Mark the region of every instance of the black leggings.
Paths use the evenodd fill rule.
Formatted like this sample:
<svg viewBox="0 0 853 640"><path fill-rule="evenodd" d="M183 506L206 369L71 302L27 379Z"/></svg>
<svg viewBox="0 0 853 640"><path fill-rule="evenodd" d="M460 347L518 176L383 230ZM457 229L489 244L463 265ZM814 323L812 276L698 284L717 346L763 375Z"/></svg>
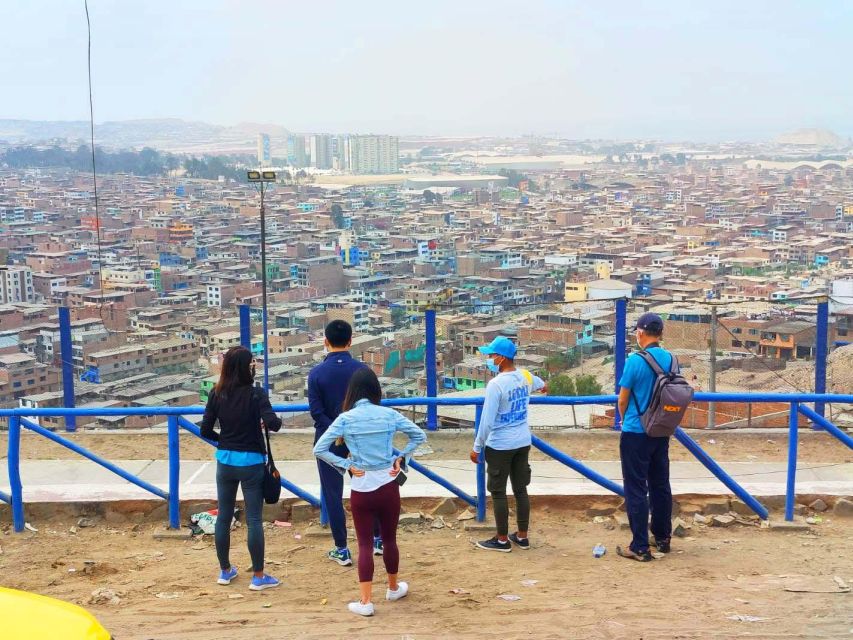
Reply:
<svg viewBox="0 0 853 640"><path fill-rule="evenodd" d="M508 507L506 490L507 480L509 478L516 501L518 531L527 531L529 525L530 503L527 488L531 480L531 469L528 462L530 446L509 450L496 450L489 447L485 447L485 457L487 468L488 489L492 496L498 536L508 536Z"/></svg>
<svg viewBox="0 0 853 640"><path fill-rule="evenodd" d="M260 464L242 467L228 465L218 462L216 476L218 500L218 513L215 528L215 545L221 570L230 570L230 530L234 513L238 486L242 485L248 532L248 546L254 572L261 572L264 568L264 533L262 523L264 464Z"/></svg>

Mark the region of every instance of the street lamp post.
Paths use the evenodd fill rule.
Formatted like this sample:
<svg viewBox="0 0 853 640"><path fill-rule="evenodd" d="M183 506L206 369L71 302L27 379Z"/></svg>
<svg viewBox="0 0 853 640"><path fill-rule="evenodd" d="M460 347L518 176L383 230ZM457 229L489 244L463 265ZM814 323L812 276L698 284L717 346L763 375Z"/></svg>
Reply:
<svg viewBox="0 0 853 640"><path fill-rule="evenodd" d="M260 220L261 242L262 288L262 319L263 341L263 385L265 391L269 392L269 360L268 337L267 271L266 262L266 243L265 210L264 202L265 184L276 181L276 174L272 171L247 171L247 180L252 183L258 183L260 187Z"/></svg>

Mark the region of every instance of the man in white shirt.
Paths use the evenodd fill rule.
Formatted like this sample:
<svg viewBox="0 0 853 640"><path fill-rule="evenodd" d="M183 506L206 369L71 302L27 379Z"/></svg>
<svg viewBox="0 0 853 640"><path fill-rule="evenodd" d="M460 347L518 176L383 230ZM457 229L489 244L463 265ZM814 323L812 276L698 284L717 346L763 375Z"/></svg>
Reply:
<svg viewBox="0 0 853 640"><path fill-rule="evenodd" d="M492 496L498 535L490 539L477 543L478 548L510 553L513 543L525 551L530 548L527 532L529 523L530 505L527 489L531 479L531 471L528 460L531 443L531 434L528 419L529 400L531 393L545 389L545 382L525 370L516 368L514 362L517 349L515 344L506 337L499 336L486 346L480 347L480 352L489 356L488 368L498 374L487 385L481 418L470 459L477 464L481 452L484 452L487 469L487 487ZM516 501L518 531L508 536L508 509L506 487L509 478Z"/></svg>

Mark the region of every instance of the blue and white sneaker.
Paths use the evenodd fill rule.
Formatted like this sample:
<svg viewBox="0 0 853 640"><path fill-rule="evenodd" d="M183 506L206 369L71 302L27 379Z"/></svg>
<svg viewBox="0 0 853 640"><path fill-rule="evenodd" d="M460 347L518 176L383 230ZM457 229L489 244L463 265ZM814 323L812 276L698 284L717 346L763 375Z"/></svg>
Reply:
<svg viewBox="0 0 853 640"><path fill-rule="evenodd" d="M373 550L373 556L382 556L384 553L383 542L381 537L374 537Z"/></svg>
<svg viewBox="0 0 853 640"><path fill-rule="evenodd" d="M220 575L217 581L218 585L228 585L237 577L238 573L237 567L233 566L228 570L221 570Z"/></svg>
<svg viewBox="0 0 853 640"><path fill-rule="evenodd" d="M342 566L350 566L353 564L351 554L348 548L342 549L335 548L328 553L327 557Z"/></svg>
<svg viewBox="0 0 853 640"><path fill-rule="evenodd" d="M261 591L267 589L278 587L280 584L279 580L264 573L264 576L260 578L253 576L249 589L255 591Z"/></svg>

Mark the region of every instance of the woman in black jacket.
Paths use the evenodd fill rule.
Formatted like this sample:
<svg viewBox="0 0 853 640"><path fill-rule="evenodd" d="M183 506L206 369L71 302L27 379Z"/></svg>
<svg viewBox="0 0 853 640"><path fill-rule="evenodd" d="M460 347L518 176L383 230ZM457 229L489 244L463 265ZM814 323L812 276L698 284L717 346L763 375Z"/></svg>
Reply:
<svg viewBox="0 0 853 640"><path fill-rule="evenodd" d="M279 431L282 422L272 409L267 393L253 386L255 372L252 354L243 346L230 348L225 354L219 379L209 397L201 424L201 435L216 442L218 513L215 531L215 544L221 571L218 581L220 585L228 585L237 575L237 568L230 563L230 530L235 508L237 489L241 486L245 504L249 549L254 573L249 589L258 591L279 586L279 581L264 573L264 536L262 524L263 488L266 449L262 423L272 431ZM213 430L218 419L219 433Z"/></svg>

